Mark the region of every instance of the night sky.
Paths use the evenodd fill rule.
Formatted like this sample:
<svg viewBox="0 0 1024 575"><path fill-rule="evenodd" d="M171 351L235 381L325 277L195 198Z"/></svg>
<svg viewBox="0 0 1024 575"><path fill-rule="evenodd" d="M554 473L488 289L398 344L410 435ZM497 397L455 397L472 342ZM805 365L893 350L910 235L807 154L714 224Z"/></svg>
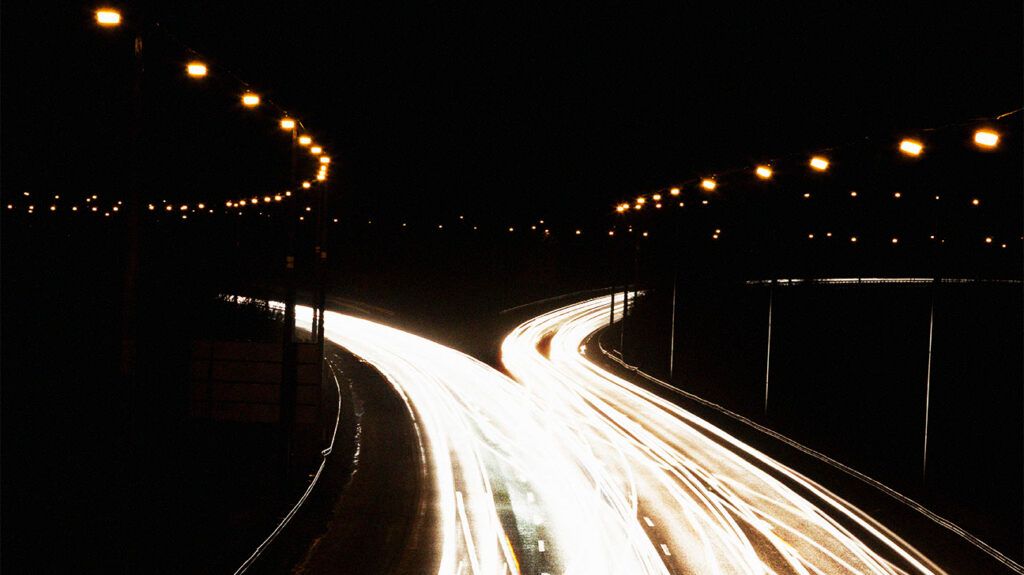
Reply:
<svg viewBox="0 0 1024 575"><path fill-rule="evenodd" d="M179 67L189 57L159 36L148 46L145 144L150 162L146 177L147 196L194 199L273 191L286 185L286 149L270 115L254 118L237 104L237 84L223 81L225 66L301 118L335 158L335 188L351 213L394 218L451 218L457 213L583 219L606 214L618 199L705 173L789 152L834 146L860 137L993 115L1021 106L1021 2L962 3L958 8L932 2L782 3L676 3L675 9L642 9L625 2L579 6L411 3L287 2L279 4L177 1L149 3L146 17L207 57L212 75L199 86L183 77ZM22 189L69 194L78 187L123 191L124 149L129 96L130 38L94 27L90 6L23 3L5 6L3 43L4 193L8 197ZM129 22L141 15L139 6L122 6Z"/></svg>

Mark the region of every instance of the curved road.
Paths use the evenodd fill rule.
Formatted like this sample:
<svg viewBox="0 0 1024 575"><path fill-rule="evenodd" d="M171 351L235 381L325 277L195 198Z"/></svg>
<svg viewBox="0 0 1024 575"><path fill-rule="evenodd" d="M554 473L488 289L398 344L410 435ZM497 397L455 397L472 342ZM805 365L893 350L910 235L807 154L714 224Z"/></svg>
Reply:
<svg viewBox="0 0 1024 575"><path fill-rule="evenodd" d="M431 482L424 501L439 519L416 536L420 541L433 541L433 562L415 572L446 574L523 573L535 574L832 573L942 573L941 569L881 525L834 494L680 408L596 366L579 353L582 342L607 323L609 299L603 296L547 313L517 327L502 344L502 360L516 381L465 354L391 327L330 311L325 315L326 337L367 361L385 376L406 404L420 444L419 471ZM297 324L308 329L312 310L298 307Z"/></svg>
<svg viewBox="0 0 1024 575"><path fill-rule="evenodd" d="M590 336L608 324L610 297L600 297L552 311L520 325L502 344L502 358L508 370L558 418L587 426L590 444L620 480L623 498L632 499L635 518L658 549L668 570L673 573L942 573L940 569L900 538L843 499L683 409L599 367L584 357L580 348Z"/></svg>

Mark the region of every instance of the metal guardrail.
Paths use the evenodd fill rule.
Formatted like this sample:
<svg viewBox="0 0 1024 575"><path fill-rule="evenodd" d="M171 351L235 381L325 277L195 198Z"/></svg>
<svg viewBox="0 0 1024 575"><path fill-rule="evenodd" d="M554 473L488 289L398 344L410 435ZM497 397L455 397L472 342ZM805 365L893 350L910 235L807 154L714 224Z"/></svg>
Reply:
<svg viewBox="0 0 1024 575"><path fill-rule="evenodd" d="M750 427L832 467L874 488L956 535L1016 573L1024 575L1024 567L1009 557L951 521L933 512L914 500L898 492L884 484L822 453L805 446L794 440L724 407L656 378L634 366L625 362L606 349L598 338L598 347L603 355L620 366L655 384L667 389Z"/></svg>
<svg viewBox="0 0 1024 575"><path fill-rule="evenodd" d="M340 383L333 362L327 360L336 386L337 398L336 420L329 445L321 451L321 462L313 478L302 495L274 529L260 544L248 558L234 571L234 575L240 575L246 572L259 558L285 528L300 509L314 489L325 467L328 456L332 453L340 421L341 407L341 394Z"/></svg>

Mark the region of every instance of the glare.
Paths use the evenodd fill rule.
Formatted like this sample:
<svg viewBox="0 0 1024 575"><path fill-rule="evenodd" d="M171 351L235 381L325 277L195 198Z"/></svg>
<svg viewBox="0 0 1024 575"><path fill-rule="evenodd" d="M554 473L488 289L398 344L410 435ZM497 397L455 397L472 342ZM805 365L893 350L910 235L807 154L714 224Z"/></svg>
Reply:
<svg viewBox="0 0 1024 575"><path fill-rule="evenodd" d="M331 158L328 156L322 156L318 159L321 164L328 164L331 162Z"/></svg>
<svg viewBox="0 0 1024 575"><path fill-rule="evenodd" d="M303 135L298 138L298 141L299 145L303 146L307 146L311 144L313 139L309 136L307 135Z"/></svg>
<svg viewBox="0 0 1024 575"><path fill-rule="evenodd" d="M770 179L773 174L772 168L763 165L756 168L755 172L758 177L762 179Z"/></svg>
<svg viewBox="0 0 1024 575"><path fill-rule="evenodd" d="M706 178L702 180L701 185L702 188L707 191L713 191L718 186L714 179Z"/></svg>
<svg viewBox="0 0 1024 575"><path fill-rule="evenodd" d="M829 161L823 157L819 156L811 157L810 166L814 169L818 171L824 171L828 169L829 165Z"/></svg>
<svg viewBox="0 0 1024 575"><path fill-rule="evenodd" d="M985 129L978 129L974 135L974 142L979 146L985 148L993 148L997 146L1000 138L999 134L993 130Z"/></svg>
<svg viewBox="0 0 1024 575"><path fill-rule="evenodd" d="M661 194L654 194L652 197L652 199L656 202L661 200L662 198Z"/></svg>
<svg viewBox="0 0 1024 575"><path fill-rule="evenodd" d="M670 194L673 196L678 196L681 192L680 188L676 187L674 187L670 189Z"/></svg>
<svg viewBox="0 0 1024 575"><path fill-rule="evenodd" d="M186 68L187 70L187 74L192 77L205 77L208 71L206 65L200 62L194 61L188 63Z"/></svg>
<svg viewBox="0 0 1024 575"><path fill-rule="evenodd" d="M646 203L646 198L642 197L639 197L636 202L637 204L642 205Z"/></svg>
<svg viewBox="0 0 1024 575"><path fill-rule="evenodd" d="M312 146L310 149L311 154L316 155L318 155L322 153L322 147L318 146Z"/></svg>
<svg viewBox="0 0 1024 575"><path fill-rule="evenodd" d="M280 127L284 130L293 130L296 124L294 120L288 117L281 119L280 123Z"/></svg>
<svg viewBox="0 0 1024 575"><path fill-rule="evenodd" d="M242 100L243 105L247 107L254 107L260 105L260 97L256 94L250 92L243 95Z"/></svg>
<svg viewBox="0 0 1024 575"><path fill-rule="evenodd" d="M108 8L96 10L95 15L96 21L99 25L109 27L118 26L121 22L121 14L116 10Z"/></svg>
<svg viewBox="0 0 1024 575"><path fill-rule="evenodd" d="M918 141L910 139L905 139L900 142L899 150L906 155L913 156L915 157L920 155L923 149L923 144Z"/></svg>

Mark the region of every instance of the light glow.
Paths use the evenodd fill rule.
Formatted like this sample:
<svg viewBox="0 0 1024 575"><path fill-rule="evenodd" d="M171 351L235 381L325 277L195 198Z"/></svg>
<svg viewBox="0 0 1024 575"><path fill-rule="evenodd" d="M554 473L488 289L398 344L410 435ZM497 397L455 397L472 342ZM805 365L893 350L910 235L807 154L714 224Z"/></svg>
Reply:
<svg viewBox="0 0 1024 575"><path fill-rule="evenodd" d="M769 166L761 165L756 168L755 172L757 176L761 179L766 180L771 178L773 174L772 170Z"/></svg>
<svg viewBox="0 0 1024 575"><path fill-rule="evenodd" d="M993 130L987 129L979 129L974 134L974 141L977 146L984 148L994 148L998 145L1000 138L999 134Z"/></svg>
<svg viewBox="0 0 1024 575"><path fill-rule="evenodd" d="M923 144L918 141L910 139L903 139L898 147L903 154L915 157L919 156L923 150Z"/></svg>
<svg viewBox="0 0 1024 575"><path fill-rule="evenodd" d="M188 63L186 67L187 74L191 77L204 77L207 75L208 71L207 67L204 63L196 61Z"/></svg>
<svg viewBox="0 0 1024 575"><path fill-rule="evenodd" d="M242 100L243 105L247 107L257 107L260 103L260 96L256 94L250 92L243 95Z"/></svg>
<svg viewBox="0 0 1024 575"><path fill-rule="evenodd" d="M811 158L809 165L814 169L818 171L823 171L827 170L829 166L829 161L825 158L820 156L816 156Z"/></svg>
<svg viewBox="0 0 1024 575"><path fill-rule="evenodd" d="M95 17L97 23L102 26L111 27L120 25L121 21L121 14L116 10L108 8L96 10Z"/></svg>
<svg viewBox="0 0 1024 575"><path fill-rule="evenodd" d="M707 191L712 191L716 189L717 185L714 179L707 178L702 180L701 185L702 188Z"/></svg>

